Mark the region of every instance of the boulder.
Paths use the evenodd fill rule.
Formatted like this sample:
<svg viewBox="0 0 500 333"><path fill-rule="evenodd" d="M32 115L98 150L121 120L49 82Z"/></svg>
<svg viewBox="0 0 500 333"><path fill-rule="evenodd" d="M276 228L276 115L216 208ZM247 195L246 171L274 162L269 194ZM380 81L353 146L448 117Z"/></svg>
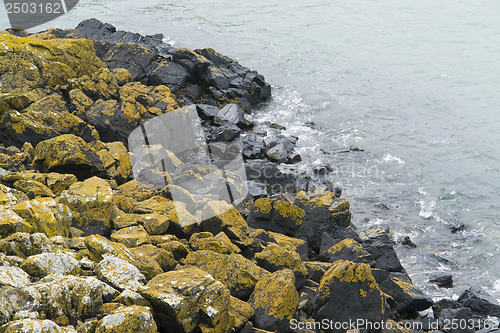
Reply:
<svg viewBox="0 0 500 333"><path fill-rule="evenodd" d="M461 294L458 300L463 306L468 307L475 313L482 315L487 315L496 317L500 316L500 305L498 305L498 302L479 286L472 286Z"/></svg>
<svg viewBox="0 0 500 333"><path fill-rule="evenodd" d="M130 290L124 290L123 292L114 299L113 298L113 302L119 303L124 305L125 306L133 306L131 305L142 306L147 307L151 309L152 307L149 301L142 296L138 293Z"/></svg>
<svg viewBox="0 0 500 333"><path fill-rule="evenodd" d="M93 148L86 144L82 138L71 134L65 134L40 142L35 149L35 154L34 165L44 172L73 173L79 178L86 178L95 175L103 175L105 169L97 153Z"/></svg>
<svg viewBox="0 0 500 333"><path fill-rule="evenodd" d="M0 266L0 286L9 286L16 287L24 285L30 283L30 277L25 271L18 267L14 267Z"/></svg>
<svg viewBox="0 0 500 333"><path fill-rule="evenodd" d="M239 299L235 297L231 296L230 299L230 308L229 313L234 319L234 330L237 331L248 323L250 319L254 316L254 311L252 307L248 303L244 302Z"/></svg>
<svg viewBox="0 0 500 333"><path fill-rule="evenodd" d="M26 259L20 267L31 276L40 278L52 274L75 275L81 272L80 263L70 255L62 253L43 253L31 256Z"/></svg>
<svg viewBox="0 0 500 333"><path fill-rule="evenodd" d="M0 252L1 252L7 255L12 255L20 257L25 258L29 256L48 252L52 252L54 247L46 235L42 233L37 233L31 234L18 232L18 233L13 234L2 240L0 240Z"/></svg>
<svg viewBox="0 0 500 333"><path fill-rule="evenodd" d="M289 269L293 271L295 278L296 288L300 289L305 282L308 272L300 258L299 254L291 247L280 247L279 245L271 243L260 253L256 253L254 257L258 265L270 272L275 272L284 269Z"/></svg>
<svg viewBox="0 0 500 333"><path fill-rule="evenodd" d="M286 199L277 200L269 198L260 198L255 201L255 204L251 210L246 222L253 228L259 228L284 234L290 236L294 236L301 225L305 215L304 210Z"/></svg>
<svg viewBox="0 0 500 333"><path fill-rule="evenodd" d="M174 258L173 254L170 252L152 245L143 245L138 247L132 248L130 250L137 262L137 257L142 257L149 261L154 260L159 266L163 271L168 271L173 270L177 263Z"/></svg>
<svg viewBox="0 0 500 333"><path fill-rule="evenodd" d="M26 194L30 199L34 199L36 197L53 197L54 193L44 184L33 180L18 180L13 184L14 188Z"/></svg>
<svg viewBox="0 0 500 333"><path fill-rule="evenodd" d="M64 333L63 329L53 321L46 319L42 320L38 319L22 319L20 320L16 320L9 323L8 324L3 332L4 333L16 333L20 332L27 333Z"/></svg>
<svg viewBox="0 0 500 333"><path fill-rule="evenodd" d="M131 226L133 227L128 227L113 231L110 237L111 241L122 243L126 245L126 246L130 248L138 246L145 244L151 244L151 241L149 235L144 227L140 226Z"/></svg>
<svg viewBox="0 0 500 333"><path fill-rule="evenodd" d="M102 235L108 233L111 227L111 219L113 211L113 205L112 201L113 193L108 183L102 179L97 177L93 177L81 182L75 183L67 190L60 195L58 202L68 206L73 214L73 226L84 231L86 235L93 234L98 234Z"/></svg>
<svg viewBox="0 0 500 333"><path fill-rule="evenodd" d="M192 249L196 251L199 250L209 250L223 254L230 254L233 252L233 248L228 246L228 244L222 241L215 238L212 233L208 232L202 232L200 233L196 233L192 235L189 240L189 244Z"/></svg>
<svg viewBox="0 0 500 333"><path fill-rule="evenodd" d="M71 290L71 300L73 309L75 309L77 317L82 320L96 316L102 308L103 304L103 283L94 277L87 277L80 282Z"/></svg>
<svg viewBox="0 0 500 333"><path fill-rule="evenodd" d="M0 238L4 238L11 234L19 232L23 233L24 232L30 233L33 232L33 226L28 223L13 211L9 209L0 210Z"/></svg>
<svg viewBox="0 0 500 333"><path fill-rule="evenodd" d="M163 269L157 261L149 257L144 255L145 251L132 251L137 248L131 248L131 252L134 259L133 265L138 268L140 272L144 275L147 281L151 280L154 277L158 275L163 273ZM171 253L168 258L173 260L173 256Z"/></svg>
<svg viewBox="0 0 500 333"><path fill-rule="evenodd" d="M146 281L145 276L138 270L139 269L127 261L113 256L107 256L95 266L95 275L102 281L121 291L128 289L136 292Z"/></svg>
<svg viewBox="0 0 500 333"><path fill-rule="evenodd" d="M33 227L34 232L40 232L50 237L58 235L66 237L69 237L72 220L72 213L68 207L62 204L58 203L52 198L39 198L28 201L24 201L11 208L15 212Z"/></svg>
<svg viewBox="0 0 500 333"><path fill-rule="evenodd" d="M378 322L390 318L391 312L384 295L380 289L373 276L369 265L362 263L355 263L348 261L340 260L332 264L334 265L327 271L321 279L313 317L320 321L324 319L335 322L347 322L362 319L369 322Z"/></svg>
<svg viewBox="0 0 500 333"><path fill-rule="evenodd" d="M13 313L13 307L8 298L2 293L0 293L0 325L2 325L8 322Z"/></svg>
<svg viewBox="0 0 500 333"><path fill-rule="evenodd" d="M390 239L385 230L379 227L375 227L360 233L360 236L363 243L363 247L371 254L376 263L375 267L384 270L391 272L397 272L406 273L400 262L396 252L393 247L393 241Z"/></svg>
<svg viewBox="0 0 500 333"><path fill-rule="evenodd" d="M226 255L211 251L205 250L192 252L187 256L185 261L186 265L195 266L211 274L216 279L224 284L230 291L232 296L237 297L243 300L247 300L250 295L253 291L256 283L269 272L258 266L253 262L245 258L241 255L237 254Z"/></svg>
<svg viewBox="0 0 500 333"><path fill-rule="evenodd" d="M411 283L410 279L401 273L390 273L389 278L380 284L380 289L384 292L392 297L396 303L394 310L398 312L403 318L406 317L412 318L412 316L418 315L418 311L422 311L432 306L433 302L431 298L426 295L417 287Z"/></svg>
<svg viewBox="0 0 500 333"><path fill-rule="evenodd" d="M171 253L177 261L178 261L186 257L190 251L189 246L179 241L171 240L173 241L169 241L159 244L158 247L167 251Z"/></svg>
<svg viewBox="0 0 500 333"><path fill-rule="evenodd" d="M229 312L230 304L230 292L221 282L217 281L208 273L195 267L163 273L149 281L142 293L152 304L159 328L189 333L198 331L213 332L229 332L233 325Z"/></svg>
<svg viewBox="0 0 500 333"><path fill-rule="evenodd" d="M230 239L237 239L243 237L242 230L243 230L249 227L238 211L231 205L223 201L210 201L203 209L201 214L202 218L202 222L200 224L200 229L203 231L207 231L216 234L223 230Z"/></svg>
<svg viewBox="0 0 500 333"><path fill-rule="evenodd" d="M295 275L290 269L285 269L267 275L258 281L252 294L248 302L254 310L253 322L256 327L267 330L282 332L291 332L290 322L299 304L299 296L295 287Z"/></svg>
<svg viewBox="0 0 500 333"><path fill-rule="evenodd" d="M326 251L321 254L318 260L322 260L327 261L332 263L336 261L341 259L346 260L357 263L366 263L370 264L373 260L372 256L365 250L361 244L351 238L347 238L332 246Z"/></svg>
<svg viewBox="0 0 500 333"><path fill-rule="evenodd" d="M103 99L105 100L118 98L118 91L119 87L116 79L112 72L107 68L101 68L90 76L86 75L69 80L69 88L73 90L77 89L87 96L94 100Z"/></svg>
<svg viewBox="0 0 500 333"><path fill-rule="evenodd" d="M97 325L95 333L113 333L134 332L153 333L157 333L157 327L152 314L147 307L133 305L128 307L122 307L114 311L109 315L102 318Z"/></svg>
<svg viewBox="0 0 500 333"><path fill-rule="evenodd" d="M470 327L470 322L473 317L473 311L468 307L463 307L455 309L443 309L440 314L439 319L439 324L444 326L444 329L446 329L446 332L455 333L472 333L477 331L472 327ZM487 332L496 332L488 329Z"/></svg>
<svg viewBox="0 0 500 333"><path fill-rule="evenodd" d="M99 235L91 235L84 238L85 245L89 252L90 258L96 262L102 261L104 257L108 256L112 256L123 259L130 263L134 263L134 258L132 254L127 247L123 244L110 241L104 237Z"/></svg>

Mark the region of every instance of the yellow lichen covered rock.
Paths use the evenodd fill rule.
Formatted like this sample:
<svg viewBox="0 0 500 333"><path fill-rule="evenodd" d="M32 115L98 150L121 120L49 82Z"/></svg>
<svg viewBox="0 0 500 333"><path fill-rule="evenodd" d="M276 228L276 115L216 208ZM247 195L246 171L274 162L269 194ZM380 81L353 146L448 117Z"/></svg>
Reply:
<svg viewBox="0 0 500 333"><path fill-rule="evenodd" d="M103 303L103 283L94 277L87 277L77 284L71 291L71 298L72 306L75 310L78 317L82 319L92 318L102 309Z"/></svg>
<svg viewBox="0 0 500 333"><path fill-rule="evenodd" d="M146 333L157 333L157 327L152 314L148 308L134 305L132 306L119 308L101 319L97 325L95 333L139 333L137 332Z"/></svg>
<svg viewBox="0 0 500 333"><path fill-rule="evenodd" d="M130 290L125 290L119 295L113 299L113 302L119 303L124 305L125 306L130 306L134 305L147 307L151 309L152 307L149 301L142 296L138 293Z"/></svg>
<svg viewBox="0 0 500 333"><path fill-rule="evenodd" d="M114 99L118 98L118 85L115 77L109 69L105 68L101 68L90 76L86 75L76 78L69 80L69 85L71 89L77 89L83 92L87 96L95 100L99 99L103 99L105 100L113 98Z"/></svg>
<svg viewBox="0 0 500 333"><path fill-rule="evenodd" d="M30 283L30 277L25 271L18 267L0 266L0 286L7 286L16 287L24 285Z"/></svg>
<svg viewBox="0 0 500 333"><path fill-rule="evenodd" d="M305 214L304 210L294 204L285 198L277 200L269 198L260 198L255 201L254 205L251 209L248 222L251 227L263 229L293 236L301 226Z"/></svg>
<svg viewBox="0 0 500 333"><path fill-rule="evenodd" d="M90 74L105 66L100 59L96 57L92 41L84 39L58 39L42 40L31 37L18 37L11 35L0 34L0 42L3 47L0 50L0 78L2 82L1 92L23 92L47 85L52 86L66 84L68 79Z"/></svg>
<svg viewBox="0 0 500 333"><path fill-rule="evenodd" d="M211 201L202 208L201 217L202 221L199 228L203 231L208 231L214 234L216 234L222 231L231 239L235 239L241 242L244 242L248 240L248 236L245 234L248 227L247 223L233 205L231 205L224 201Z"/></svg>
<svg viewBox="0 0 500 333"><path fill-rule="evenodd" d="M125 85L125 84L133 81L133 78L129 71L123 68L114 68L116 69L112 69L111 71L115 78L119 86L121 86Z"/></svg>
<svg viewBox="0 0 500 333"><path fill-rule="evenodd" d="M282 331L288 331L290 327L289 322L292 318L296 310L299 303L299 296L295 286L295 277L293 272L287 268L267 275L257 282L255 289L248 302L251 305L255 312L253 321L255 326L263 329L281 332Z"/></svg>
<svg viewBox="0 0 500 333"><path fill-rule="evenodd" d="M33 277L44 277L52 274L73 275L77 275L82 272L78 261L68 254L62 253L42 253L31 256L26 259L21 266L21 268Z"/></svg>
<svg viewBox="0 0 500 333"><path fill-rule="evenodd" d="M355 263L348 261L340 260L332 264L334 265L325 273L321 280L318 292L314 315L318 320L327 319L336 322L349 322L349 320L355 321L361 319L372 322L381 321L390 318L391 313L384 294L380 289L371 272L370 265L363 263Z"/></svg>
<svg viewBox="0 0 500 333"><path fill-rule="evenodd" d="M128 182L119 186L116 191L118 195L119 194L124 196L128 198L133 202L140 202L151 198L156 195L156 191L154 189L150 188L143 184L135 180L132 180Z"/></svg>
<svg viewBox="0 0 500 333"><path fill-rule="evenodd" d="M106 256L114 256L125 260L130 263L134 263L134 258L132 254L127 247L123 244L110 241L104 237L100 235L91 235L84 238L84 242L89 252L90 258L96 262L100 262Z"/></svg>
<svg viewBox="0 0 500 333"><path fill-rule="evenodd" d="M212 233L208 232L202 232L200 233L196 233L192 235L189 240L189 244L192 249L196 251L199 250L209 250L223 254L229 254L233 253L232 248L222 241L215 238Z"/></svg>
<svg viewBox="0 0 500 333"><path fill-rule="evenodd" d="M231 296L230 301L230 309L229 311L230 315L234 317L234 327L235 331L236 331L245 325L254 314L254 310L248 303L244 302L237 298Z"/></svg>
<svg viewBox="0 0 500 333"><path fill-rule="evenodd" d="M29 199L24 193L6 186L2 184L0 184L0 208L6 209L11 207L19 203L20 201L29 200Z"/></svg>
<svg viewBox="0 0 500 333"><path fill-rule="evenodd" d="M131 264L127 261L113 256L106 256L95 268L95 275L101 280L115 288L122 291L126 289L137 291L146 281L145 276L140 272L138 268Z"/></svg>
<svg viewBox="0 0 500 333"><path fill-rule="evenodd" d="M33 180L17 180L13 185L16 189L26 194L30 199L34 199L36 197L53 197L54 193L44 184L40 182Z"/></svg>
<svg viewBox="0 0 500 333"><path fill-rule="evenodd" d="M21 332L30 333L64 333L63 329L53 321L46 319L42 320L38 319L19 319L21 320L16 320L9 323L8 324L3 332L4 333L17 333Z"/></svg>
<svg viewBox="0 0 500 333"><path fill-rule="evenodd" d="M131 248L130 251L133 255L136 262L138 261L138 257L145 258L143 259L150 262L153 261L157 263L161 270L166 271L173 270L177 263L174 258L173 254L170 252L152 245L142 245L142 246ZM143 272L147 278L149 277Z"/></svg>
<svg viewBox="0 0 500 333"><path fill-rule="evenodd" d="M350 261L358 263L370 263L373 259L370 253L365 250L361 244L354 240L350 238L346 238L329 248L329 249L320 255L325 258L330 262L334 262L341 259Z"/></svg>
<svg viewBox="0 0 500 333"><path fill-rule="evenodd" d="M113 203L112 201L113 193L109 184L103 179L97 177L93 177L81 182L75 183L67 190L60 195L58 202L68 206L73 214L73 226L78 228L89 234L105 234L111 227L111 220L113 212Z"/></svg>
<svg viewBox="0 0 500 333"><path fill-rule="evenodd" d="M25 258L29 256L48 252L52 252L54 247L46 235L42 233L37 233L31 234L23 232L20 232L13 234L2 240L0 240L0 252L8 255L12 255L20 257Z"/></svg>
<svg viewBox="0 0 500 333"><path fill-rule="evenodd" d="M151 241L149 235L145 229L141 226L133 226L113 231L110 237L112 241L121 243L125 244L128 248L139 246L145 244L151 244Z"/></svg>
<svg viewBox="0 0 500 333"><path fill-rule="evenodd" d="M69 208L63 204L57 203L53 198L40 198L29 201L24 201L11 208L14 211L27 222L32 225L35 232L41 232L50 237L58 235L68 237L72 221L72 214Z"/></svg>
<svg viewBox="0 0 500 333"><path fill-rule="evenodd" d="M209 273L215 278L223 283L230 291L233 296L243 299L247 299L254 289L256 283L269 272L258 266L253 262L238 254L226 255L206 250L199 250L201 251L192 252L187 256L185 261L187 265L195 266Z"/></svg>
<svg viewBox="0 0 500 333"><path fill-rule="evenodd" d="M73 173L78 177L86 177L96 174L98 175L104 173L104 167L97 153L93 148L86 144L83 139L72 134L65 134L51 139L40 142L35 149L35 156L34 163L37 167L46 172L55 171L65 171Z"/></svg>
<svg viewBox="0 0 500 333"><path fill-rule="evenodd" d="M9 209L0 209L0 239L14 233L21 232L26 232L30 233L33 232L33 226L28 223L13 211Z"/></svg>
<svg viewBox="0 0 500 333"><path fill-rule="evenodd" d="M292 247L280 247L279 245L271 243L260 253L255 254L255 259L258 265L270 272L274 272L285 268L293 271L295 275L296 286L298 290L305 282L308 272L298 254Z"/></svg>
<svg viewBox="0 0 500 333"><path fill-rule="evenodd" d="M157 276L150 281L142 293L152 304L158 319L158 325L164 329L189 333L194 332L207 332L222 333L229 332L233 326L234 320L229 314L230 300L230 292L221 282L216 281L209 273L194 267L165 273Z"/></svg>

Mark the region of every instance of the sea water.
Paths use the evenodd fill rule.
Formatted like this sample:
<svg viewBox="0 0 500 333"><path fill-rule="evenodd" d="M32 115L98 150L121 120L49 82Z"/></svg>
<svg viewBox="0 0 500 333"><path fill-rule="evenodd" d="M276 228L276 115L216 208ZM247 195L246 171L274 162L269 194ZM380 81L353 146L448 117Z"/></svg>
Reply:
<svg viewBox="0 0 500 333"><path fill-rule="evenodd" d="M51 27L74 28L81 20L93 17L122 29L147 34L164 33L165 39L176 47L201 48L210 47L265 75L273 87L273 99L254 111L256 122L271 120L287 127L285 134L299 136L298 146L304 168L329 164L331 168L330 180L343 186L343 197L350 200L354 223L360 230L375 226L389 227L394 241L408 235L417 246L414 250L397 244L398 255L415 283L435 298L456 297L470 285L479 284L495 297L500 298L500 251L496 240L500 238L500 158L500 67L497 62L500 51L500 3L490 0L398 1L394 0L306 1L185 0L181 1L82 0L73 10L56 20L30 30L34 32ZM445 290L428 283L429 277L436 274L454 274L455 288ZM0 23L7 28L7 18L3 7L0 11ZM449 228L465 225L466 230L452 233ZM364 151L340 153L354 146ZM305 126L312 121L317 126Z"/></svg>

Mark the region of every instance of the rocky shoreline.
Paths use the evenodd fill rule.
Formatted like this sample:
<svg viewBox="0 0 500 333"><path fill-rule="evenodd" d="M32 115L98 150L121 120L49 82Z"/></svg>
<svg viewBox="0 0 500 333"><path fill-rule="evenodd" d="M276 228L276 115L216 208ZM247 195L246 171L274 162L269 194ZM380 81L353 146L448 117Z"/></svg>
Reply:
<svg viewBox="0 0 500 333"><path fill-rule="evenodd" d="M80 333L121 332L389 332L496 332L486 325L489 316L500 316L500 305L479 287L470 288L457 299L434 302L414 285L399 260L387 231L377 227L359 233L351 222L348 200L342 199L340 190L321 177L322 169L315 178L292 171L301 158L294 148L298 138L281 135L282 125L267 123L268 130L257 130L251 121L252 108L271 98L271 88L262 75L211 49L176 49L163 41L163 35L141 36L92 19L81 22L75 29L52 29L31 35L19 28L0 31L0 332L76 332ZM219 158L202 167L190 153L176 153L146 142L146 146L162 156L163 169L146 163L141 151L132 149L131 133L149 123L187 109L195 112L212 155ZM450 277L443 276L431 282L450 288ZM145 183L163 178L168 186ZM419 312L432 307L433 315L421 316ZM287 173L280 169L281 164L288 164ZM241 165L231 165L241 155ZM230 201L223 197L227 187Z"/></svg>

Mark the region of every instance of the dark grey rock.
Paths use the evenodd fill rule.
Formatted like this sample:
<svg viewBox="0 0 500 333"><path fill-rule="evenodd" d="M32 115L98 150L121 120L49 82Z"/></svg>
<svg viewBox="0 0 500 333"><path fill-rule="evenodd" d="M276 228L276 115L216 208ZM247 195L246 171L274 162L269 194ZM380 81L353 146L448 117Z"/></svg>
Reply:
<svg viewBox="0 0 500 333"><path fill-rule="evenodd" d="M463 306L468 307L474 312L481 315L487 315L499 317L500 315L500 306L497 301L479 286L472 286L472 287L463 292L457 301L463 304Z"/></svg>

